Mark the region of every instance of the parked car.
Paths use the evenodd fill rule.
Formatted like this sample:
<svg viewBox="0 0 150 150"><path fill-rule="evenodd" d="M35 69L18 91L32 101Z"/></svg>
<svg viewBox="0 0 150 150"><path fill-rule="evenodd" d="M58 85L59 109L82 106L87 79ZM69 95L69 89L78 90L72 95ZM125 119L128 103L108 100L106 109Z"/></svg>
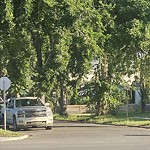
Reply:
<svg viewBox="0 0 150 150"><path fill-rule="evenodd" d="M52 129L53 125L53 114L51 109L47 103L45 105L42 101L42 100L36 97L21 97L17 98L11 98L7 104L6 109L6 121L7 125L13 125L13 129L16 130L20 128L29 127L44 127L47 129ZM4 119L4 109L2 109L2 115Z"/></svg>

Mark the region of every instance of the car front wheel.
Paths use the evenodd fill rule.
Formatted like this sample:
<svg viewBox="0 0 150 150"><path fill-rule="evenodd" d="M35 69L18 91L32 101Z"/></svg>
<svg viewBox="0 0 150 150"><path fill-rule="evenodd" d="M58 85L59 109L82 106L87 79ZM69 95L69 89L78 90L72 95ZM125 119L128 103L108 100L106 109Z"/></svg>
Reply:
<svg viewBox="0 0 150 150"><path fill-rule="evenodd" d="M51 130L52 128L52 126L46 126L45 129L47 130Z"/></svg>

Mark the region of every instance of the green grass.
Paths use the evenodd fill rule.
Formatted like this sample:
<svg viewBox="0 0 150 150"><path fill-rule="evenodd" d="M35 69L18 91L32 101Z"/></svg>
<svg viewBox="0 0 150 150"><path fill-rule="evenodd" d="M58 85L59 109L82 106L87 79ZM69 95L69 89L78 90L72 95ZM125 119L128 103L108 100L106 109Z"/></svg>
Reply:
<svg viewBox="0 0 150 150"><path fill-rule="evenodd" d="M53 117L57 120L76 121L91 123L94 123L110 125L114 125L131 126L137 126L141 127L143 126L150 127L150 119L147 118L150 118L150 112L144 113L137 112L133 112L129 113L128 119L126 113L119 113L115 115L96 116L87 114L89 115L83 114L85 115L80 114L80 115L78 114L62 116L58 115L58 114ZM142 118L143 117L145 118Z"/></svg>
<svg viewBox="0 0 150 150"><path fill-rule="evenodd" d="M6 131L2 129L0 129L0 137L16 137L24 135L23 134L16 132L14 132L6 130Z"/></svg>

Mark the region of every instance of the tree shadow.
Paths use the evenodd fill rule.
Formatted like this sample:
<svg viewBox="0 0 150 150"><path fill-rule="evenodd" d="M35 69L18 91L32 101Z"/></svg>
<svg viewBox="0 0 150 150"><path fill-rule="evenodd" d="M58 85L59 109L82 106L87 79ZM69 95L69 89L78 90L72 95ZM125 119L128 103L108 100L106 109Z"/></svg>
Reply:
<svg viewBox="0 0 150 150"><path fill-rule="evenodd" d="M150 136L150 135L140 134L133 134L131 135L124 135L127 136L135 136L142 137L147 136L145 137L149 136Z"/></svg>

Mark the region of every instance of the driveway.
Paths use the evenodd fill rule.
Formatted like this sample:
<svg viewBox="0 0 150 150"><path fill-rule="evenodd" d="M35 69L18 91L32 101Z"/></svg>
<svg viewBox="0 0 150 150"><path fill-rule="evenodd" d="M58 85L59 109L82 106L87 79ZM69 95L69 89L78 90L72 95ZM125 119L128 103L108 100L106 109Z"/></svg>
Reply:
<svg viewBox="0 0 150 150"><path fill-rule="evenodd" d="M54 124L54 128L51 130L46 130L43 128L33 128L26 131L19 131L29 135L29 138L24 140L14 141L1 142L0 145L0 149L5 150L25 150L29 149L30 150L144 150L149 150L150 148L150 130L148 129L141 128L110 126L106 126L94 124L78 123L56 122Z"/></svg>

